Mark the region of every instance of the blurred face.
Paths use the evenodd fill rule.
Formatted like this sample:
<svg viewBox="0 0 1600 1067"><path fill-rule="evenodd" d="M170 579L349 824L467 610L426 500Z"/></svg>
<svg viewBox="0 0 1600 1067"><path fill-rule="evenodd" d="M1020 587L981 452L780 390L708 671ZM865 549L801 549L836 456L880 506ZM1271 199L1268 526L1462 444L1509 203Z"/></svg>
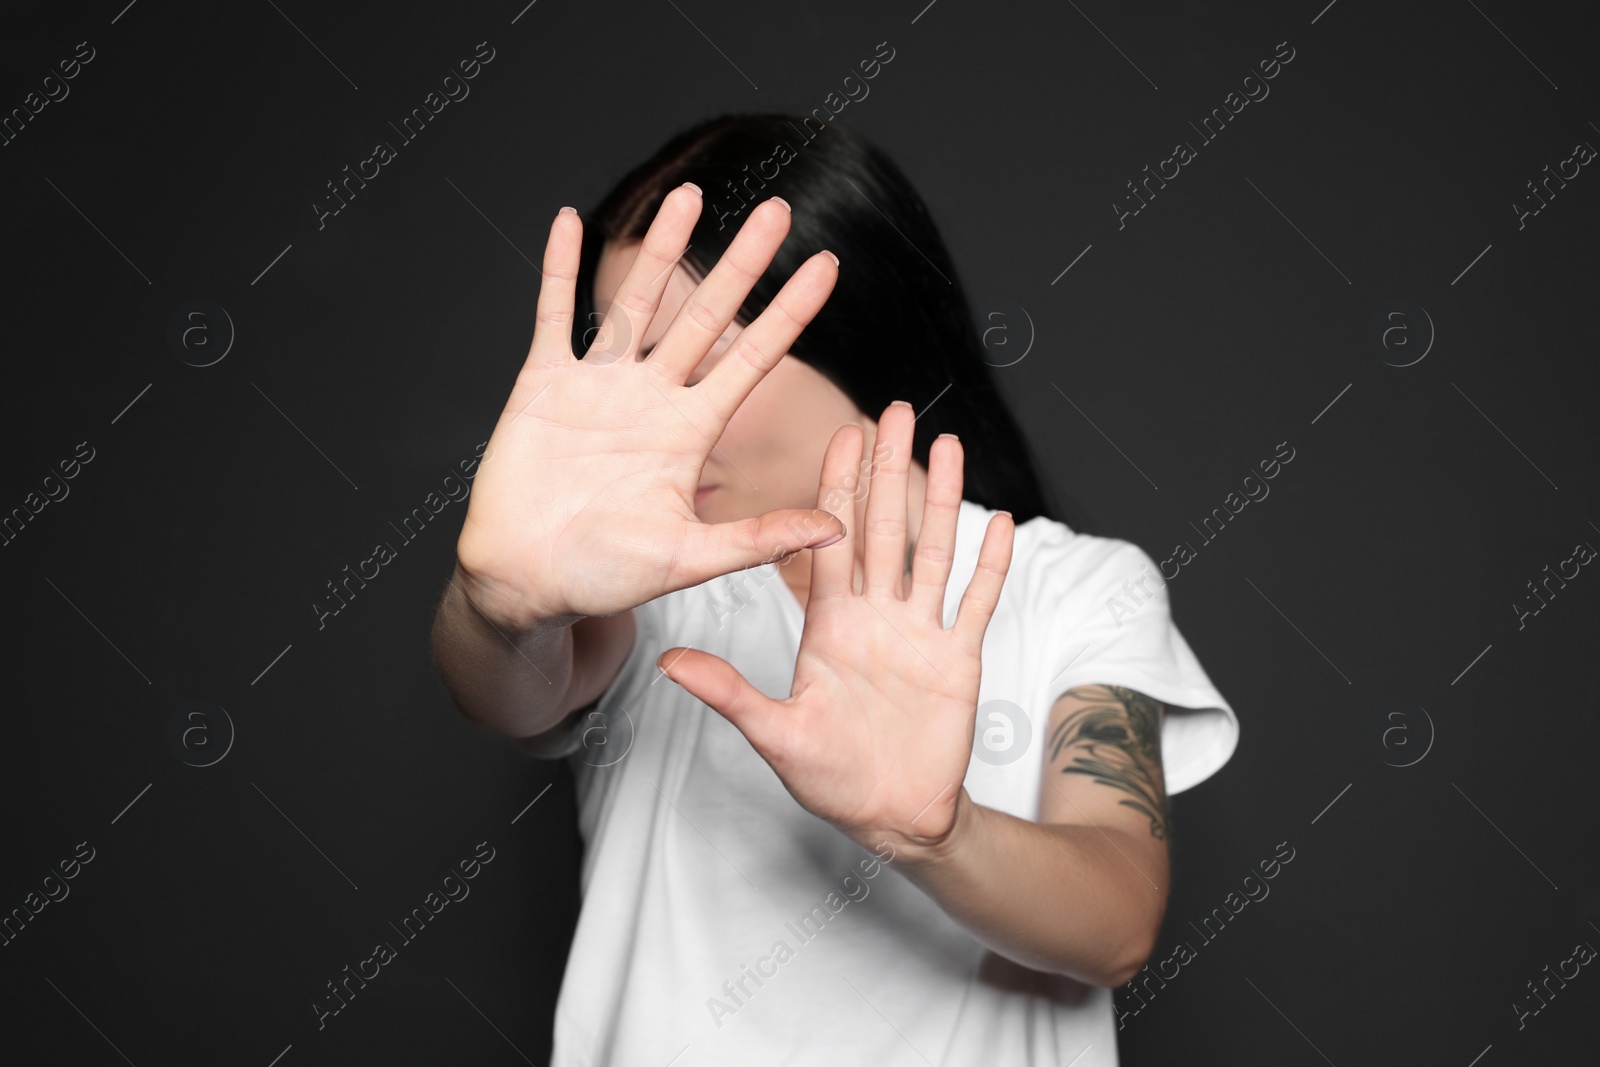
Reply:
<svg viewBox="0 0 1600 1067"><path fill-rule="evenodd" d="M863 427L865 439L864 457L870 457L877 425L828 379L796 357L785 354L754 388L733 415L703 468L695 503L696 513L702 522L715 523L754 516L779 508L812 508L817 504L822 463L829 440L839 426L852 421ZM661 339L697 283L681 263L674 267L658 308L641 342L640 351L646 353ZM603 315L637 255L641 241L622 245L608 244L598 264L594 295L596 309ZM732 322L688 380L690 386L703 379L721 359L742 327Z"/></svg>

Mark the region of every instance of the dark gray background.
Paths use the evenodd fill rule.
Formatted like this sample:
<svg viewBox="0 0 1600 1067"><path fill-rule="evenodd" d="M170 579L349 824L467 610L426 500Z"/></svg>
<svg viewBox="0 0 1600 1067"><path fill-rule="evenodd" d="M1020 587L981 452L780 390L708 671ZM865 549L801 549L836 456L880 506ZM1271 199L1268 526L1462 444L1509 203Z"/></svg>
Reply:
<svg viewBox="0 0 1600 1067"><path fill-rule="evenodd" d="M552 1010L578 904L570 775L459 719L434 670L426 638L465 505L454 502L322 630L310 605L485 440L528 347L544 233L563 202L583 208L674 131L719 111L816 107L883 40L897 55L839 120L888 149L931 203L980 312L1003 308L1028 357L997 373L1060 494L1078 502L1090 532L1136 541L1159 560L1185 539L1200 550L1169 587L1177 622L1242 721L1241 746L1217 777L1176 798L1175 886L1157 959L1187 939L1198 954L1120 1033L1125 1064L1593 1063L1600 979L1588 968L1520 1030L1512 1003L1582 940L1600 946L1600 867L1594 854L1597 571L1588 566L1519 630L1513 603L1582 541L1600 545L1592 373L1600 178L1589 165L1520 229L1514 205L1581 140L1600 147L1593 29L1567 6L1504 3L1146 5L726 3L188 4L114 1L5 15L0 110L15 107L84 39L97 55L0 155L6 299L0 512L9 513L85 440L96 456L0 553L0 591L7 609L2 912L17 906L83 840L96 856L0 955L7 1063L547 1063ZM482 840L497 851L472 886L320 1033L310 1002ZM470 89L319 232L310 203L483 40L496 50ZM1123 230L1110 205L1285 40L1296 58ZM197 369L167 345L168 320L191 299L224 307L238 334L226 359ZM168 723L190 699L221 705L237 732L225 759L193 768L169 744ZM1284 440L1297 457L1212 545L1190 530ZM1209 944L1192 928L1283 841L1296 858ZM1401 302L1425 309L1437 336L1425 359L1370 343L1367 324Z"/></svg>

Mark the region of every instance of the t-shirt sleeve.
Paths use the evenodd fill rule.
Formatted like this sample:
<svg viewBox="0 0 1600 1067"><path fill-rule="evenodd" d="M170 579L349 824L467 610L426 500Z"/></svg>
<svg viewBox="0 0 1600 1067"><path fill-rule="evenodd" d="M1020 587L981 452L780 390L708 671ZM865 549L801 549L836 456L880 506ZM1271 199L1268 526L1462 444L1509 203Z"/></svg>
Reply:
<svg viewBox="0 0 1600 1067"><path fill-rule="evenodd" d="M1023 577L1037 618L1044 619L1048 706L1073 686L1097 683L1131 688L1167 705L1161 727L1163 773L1168 796L1206 780L1227 762L1238 744L1239 724L1235 712L1212 683L1173 620L1170 605L1171 588L1150 556L1130 542L1075 533L1063 524L1040 519L1039 541Z"/></svg>

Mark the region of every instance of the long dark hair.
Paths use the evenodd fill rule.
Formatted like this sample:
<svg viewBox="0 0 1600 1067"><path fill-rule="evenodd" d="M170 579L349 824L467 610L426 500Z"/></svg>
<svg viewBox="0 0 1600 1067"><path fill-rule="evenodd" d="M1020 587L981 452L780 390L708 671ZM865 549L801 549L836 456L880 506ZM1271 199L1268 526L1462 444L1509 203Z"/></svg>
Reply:
<svg viewBox="0 0 1600 1067"><path fill-rule="evenodd" d="M877 148L837 123L823 126L810 116L776 111L718 116L679 133L626 175L584 219L584 246L578 282L573 351L583 353L598 321L593 304L594 278L604 243L641 240L668 192L689 180L703 189L704 205L681 264L698 279L723 255L750 207L778 194L794 209L789 234L741 307L737 322L751 323L805 259L826 247L840 256L842 273L826 303L789 351L825 376L873 419L895 398L908 400L918 412L912 456L926 468L932 441L943 432L957 433L965 449L964 497L991 509L1009 509L1018 525L1038 515L1055 519L1026 440L996 387L954 266L926 205L897 165Z"/></svg>

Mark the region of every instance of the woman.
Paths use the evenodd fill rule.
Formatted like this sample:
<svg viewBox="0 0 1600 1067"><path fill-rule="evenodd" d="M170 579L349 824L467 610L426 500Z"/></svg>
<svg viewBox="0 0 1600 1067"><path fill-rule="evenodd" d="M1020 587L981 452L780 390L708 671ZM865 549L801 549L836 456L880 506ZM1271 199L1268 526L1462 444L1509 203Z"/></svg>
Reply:
<svg viewBox="0 0 1600 1067"><path fill-rule="evenodd" d="M844 128L767 112L718 118L680 134L622 180L585 225L569 207L551 223L532 345L479 470L433 637L438 666L464 714L544 758L568 757L578 784L584 901L556 1012L554 1064L1116 1064L1112 988L1135 977L1154 947L1169 887L1167 796L1212 775L1232 754L1238 723L1171 621L1150 556L1128 542L1076 533L1049 515L1023 439L991 381L950 259L922 201L890 160ZM1108 613L1104 601L1132 594L1137 611Z"/></svg>

